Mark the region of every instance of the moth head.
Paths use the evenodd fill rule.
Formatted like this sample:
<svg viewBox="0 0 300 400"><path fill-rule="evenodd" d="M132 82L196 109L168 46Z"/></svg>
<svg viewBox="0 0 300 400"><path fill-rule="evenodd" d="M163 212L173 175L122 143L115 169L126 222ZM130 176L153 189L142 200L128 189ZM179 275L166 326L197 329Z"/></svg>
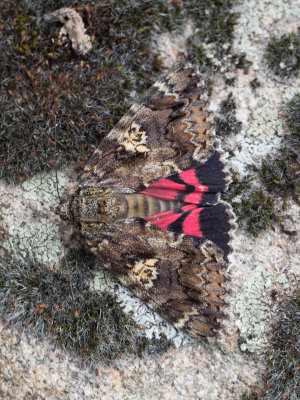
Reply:
<svg viewBox="0 0 300 400"><path fill-rule="evenodd" d="M75 219L74 218L72 211L72 207L71 206L73 202L74 196L75 195L71 195L70 198L61 201L59 205L56 207L54 211L56 215L59 215L61 219L65 221L71 220Z"/></svg>

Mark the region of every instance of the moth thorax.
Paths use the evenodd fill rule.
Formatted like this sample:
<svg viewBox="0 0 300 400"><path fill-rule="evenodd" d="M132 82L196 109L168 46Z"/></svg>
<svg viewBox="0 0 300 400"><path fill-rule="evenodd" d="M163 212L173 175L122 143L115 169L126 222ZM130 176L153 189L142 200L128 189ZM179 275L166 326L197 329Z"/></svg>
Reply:
<svg viewBox="0 0 300 400"><path fill-rule="evenodd" d="M88 196L84 194L80 194L74 197L73 202L71 207L74 218L77 222L82 223L88 223L107 222L112 221L117 218L120 213L121 203L111 195L100 193L98 195Z"/></svg>

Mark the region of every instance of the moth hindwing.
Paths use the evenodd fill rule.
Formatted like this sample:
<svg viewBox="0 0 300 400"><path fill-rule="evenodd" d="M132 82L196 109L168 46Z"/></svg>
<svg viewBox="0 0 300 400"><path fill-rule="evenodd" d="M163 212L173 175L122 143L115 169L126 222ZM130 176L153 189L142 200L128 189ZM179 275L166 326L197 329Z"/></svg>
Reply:
<svg viewBox="0 0 300 400"><path fill-rule="evenodd" d="M228 205L219 201L219 193L225 190L228 182L207 109L206 91L195 68L190 65L176 70L154 84L107 135L86 166L79 187L66 203L60 205L58 213L65 219L71 219L76 222L91 249L116 276L150 307L178 328L183 329L196 338L213 336L217 331L224 316L226 285L225 272L228 255L230 251L229 243L232 218Z"/></svg>

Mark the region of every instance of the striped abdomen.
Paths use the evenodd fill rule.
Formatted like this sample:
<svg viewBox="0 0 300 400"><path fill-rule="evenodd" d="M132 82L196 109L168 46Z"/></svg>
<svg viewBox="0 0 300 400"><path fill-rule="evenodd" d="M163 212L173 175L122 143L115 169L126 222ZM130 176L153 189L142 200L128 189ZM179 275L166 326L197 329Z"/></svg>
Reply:
<svg viewBox="0 0 300 400"><path fill-rule="evenodd" d="M143 194L137 193L132 194L125 194L119 197L122 202L122 215L119 215L123 218L138 218L136 217L144 218L167 211L172 210L178 209L182 206L182 202L174 200L165 200L161 199L151 196Z"/></svg>

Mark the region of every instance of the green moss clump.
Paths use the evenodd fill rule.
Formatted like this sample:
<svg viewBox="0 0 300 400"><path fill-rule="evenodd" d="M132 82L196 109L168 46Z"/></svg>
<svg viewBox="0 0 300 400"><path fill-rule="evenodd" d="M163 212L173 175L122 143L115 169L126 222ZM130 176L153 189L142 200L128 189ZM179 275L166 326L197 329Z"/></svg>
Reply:
<svg viewBox="0 0 300 400"><path fill-rule="evenodd" d="M195 37L199 43L213 44L215 49L215 53L218 58L225 54L229 54L231 49L234 36L234 29L238 19L239 14L233 11L236 1L232 0L208 0L204 1L200 0L189 0L182 3L184 4L189 18L192 18L196 26L197 32Z"/></svg>
<svg viewBox="0 0 300 400"><path fill-rule="evenodd" d="M291 101L286 105L285 110L285 121L289 131L287 138L288 141L291 146L299 151L300 149L300 93L297 93Z"/></svg>
<svg viewBox="0 0 300 400"><path fill-rule="evenodd" d="M300 398L300 367L299 363L300 357L300 337L299 333L300 321L300 292L296 291L294 294L286 297L284 303L280 308L276 320L276 324L274 330L274 335L270 341L271 345L271 349L267 361L267 370L264 375L265 385L265 391L263 399L265 400L284 399L295 400Z"/></svg>
<svg viewBox="0 0 300 400"><path fill-rule="evenodd" d="M254 92L259 86L260 88L261 84L258 80L259 79L255 78L254 79L250 81L250 86Z"/></svg>
<svg viewBox="0 0 300 400"><path fill-rule="evenodd" d="M283 77L287 77L299 74L300 62L300 35L295 33L288 33L290 34L285 34L278 38L272 36L269 42L265 51L265 58L268 68L276 75Z"/></svg>
<svg viewBox="0 0 300 400"><path fill-rule="evenodd" d="M257 400L261 399L261 397L257 397L259 396L254 392L252 391L248 394L244 394L238 399L241 400Z"/></svg>
<svg viewBox="0 0 300 400"><path fill-rule="evenodd" d="M247 175L241 179L240 180L238 172L231 168L230 170L231 178L232 180L228 189L225 193L222 194L222 199L232 204L235 201L241 198L245 193L251 189L253 180L254 180L254 176L252 175Z"/></svg>
<svg viewBox="0 0 300 400"><path fill-rule="evenodd" d="M274 203L271 197L265 195L262 190L253 188L251 183L255 177L248 175L242 179L240 179L237 172L231 169L232 181L227 192L222 195L223 199L231 204L236 215L238 225L256 238L260 232L264 230L273 222L282 220L275 214Z"/></svg>
<svg viewBox="0 0 300 400"><path fill-rule="evenodd" d="M216 134L219 136L226 136L234 134L238 134L241 130L242 126L242 123L236 119L235 114L236 105L231 92L226 99L221 102L220 113L220 117L215 117L214 120L216 127Z"/></svg>
<svg viewBox="0 0 300 400"><path fill-rule="evenodd" d="M93 292L89 290L89 282L94 275L95 257L83 250L79 252L72 249L62 263L61 268L51 271L37 265L0 262L0 313L7 323L21 326L30 329L31 333L38 335L48 335L61 348L79 353L91 363L102 358L106 360L115 358L126 352L140 355L144 350L148 342L130 316L124 313L122 304L112 295Z"/></svg>
<svg viewBox="0 0 300 400"><path fill-rule="evenodd" d="M248 60L247 61L246 54L244 53L240 53L242 54L234 55L232 57L232 61L237 69L242 69L245 74L248 74L250 68L252 64L252 62Z"/></svg>
<svg viewBox="0 0 300 400"><path fill-rule="evenodd" d="M191 19L196 27L196 32L190 40L188 46L189 52L187 60L199 66L200 72L204 74L225 74L236 68L241 69L247 74L251 63L246 58L246 53L238 54L232 53L232 48L234 36L234 30L238 20L239 14L233 10L237 3L236 0L190 0L182 2L185 11L186 19ZM210 57L208 57L206 48L209 48Z"/></svg>
<svg viewBox="0 0 300 400"><path fill-rule="evenodd" d="M82 169L88 159L105 135L128 109L134 100L133 94L142 92L152 84L161 68L158 54L152 51L152 33L161 29L173 29L177 24L177 7L168 8L162 0L144 0L139 2L132 0L114 0L105 6L94 0L85 9L79 8L89 35L93 37L93 48L85 57L79 57L73 50L70 42L63 46L58 43L59 26L45 22L43 16L53 10L53 1L36 2L32 0L11 0L4 3L1 12L1 19L6 21L2 26L0 41L0 49L4 62L0 63L1 80L0 87L1 102L0 133L0 178L17 182L41 171L48 171L73 161L78 169ZM55 3L55 8L76 6L72 0L60 0Z"/></svg>
<svg viewBox="0 0 300 400"><path fill-rule="evenodd" d="M260 167L252 166L253 170L258 173L268 192L273 193L284 200L283 205L283 209L285 206L285 202L287 198L291 198L298 204L300 204L300 176L299 172L300 168L300 155L299 151L300 143L300 95L296 94L294 98L285 107L285 111L284 115L287 128L287 133L284 138L286 146L279 149L276 155L267 157L263 159Z"/></svg>
<svg viewBox="0 0 300 400"><path fill-rule="evenodd" d="M240 205L235 204L235 211L237 208L239 209L238 214L239 215L238 220L241 225L251 234L256 237L257 237L259 233L267 228L271 222L277 220L274 208L274 203L272 199L264 194L262 190L258 189L251 191L246 197L242 197Z"/></svg>
<svg viewBox="0 0 300 400"><path fill-rule="evenodd" d="M276 194L285 200L289 197L292 197L296 202L300 204L300 176L299 172L300 168L300 164L298 160L298 155L292 150L288 148L282 148L277 155L278 156L272 157L268 156L262 160L261 168L252 167L258 172L261 179L268 191Z"/></svg>

